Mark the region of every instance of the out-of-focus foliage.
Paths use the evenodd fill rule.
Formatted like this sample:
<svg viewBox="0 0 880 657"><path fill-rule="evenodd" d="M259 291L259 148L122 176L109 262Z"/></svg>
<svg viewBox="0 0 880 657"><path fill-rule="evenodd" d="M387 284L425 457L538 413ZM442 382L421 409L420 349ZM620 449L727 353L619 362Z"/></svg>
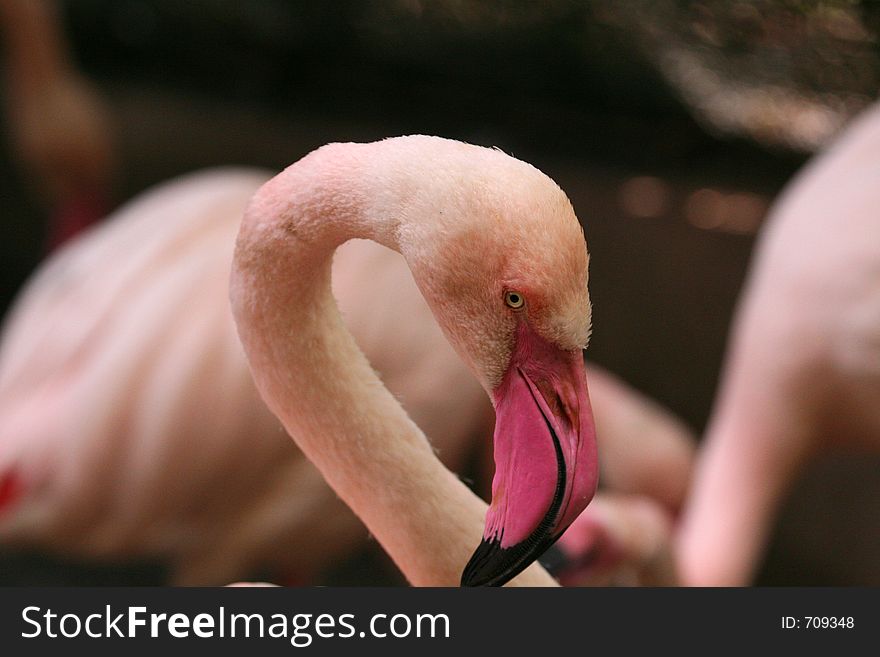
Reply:
<svg viewBox="0 0 880 657"><path fill-rule="evenodd" d="M626 0L587 0L581 3L559 0L538 3L482 0L390 0L372 4L361 25L398 42L429 27L436 33L460 30L497 37L498 33L543 30L564 20L583 21L583 38L594 42L585 45L584 54L592 57L595 40L614 32L659 71L701 122L719 132L746 135L758 141L811 151L835 134L845 122L874 99L880 86L880 55L877 36L880 23L880 4L874 0ZM609 57L606 63L611 74L621 63ZM412 30L417 20L422 29Z"/></svg>
<svg viewBox="0 0 880 657"><path fill-rule="evenodd" d="M597 19L627 30L696 115L707 126L723 132L745 134L763 142L775 143L802 150L813 150L838 131L845 122L874 99L880 86L880 59L878 49L878 27L880 23L880 4L872 0L832 0L821 2L802 0L634 0L626 2L591 0Z"/></svg>

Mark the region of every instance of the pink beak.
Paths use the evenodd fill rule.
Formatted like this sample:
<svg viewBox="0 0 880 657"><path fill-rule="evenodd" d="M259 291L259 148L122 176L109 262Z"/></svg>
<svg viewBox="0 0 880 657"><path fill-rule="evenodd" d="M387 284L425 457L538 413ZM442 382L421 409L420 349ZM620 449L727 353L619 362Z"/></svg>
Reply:
<svg viewBox="0 0 880 657"><path fill-rule="evenodd" d="M551 546L590 502L595 492L598 478L595 430L581 350L564 351L540 337L523 321L518 331L516 347L506 374L492 395L497 417L494 438L494 457L496 468L492 489L492 502L487 513L483 540L465 568L462 577L462 586L500 586L521 572Z"/></svg>

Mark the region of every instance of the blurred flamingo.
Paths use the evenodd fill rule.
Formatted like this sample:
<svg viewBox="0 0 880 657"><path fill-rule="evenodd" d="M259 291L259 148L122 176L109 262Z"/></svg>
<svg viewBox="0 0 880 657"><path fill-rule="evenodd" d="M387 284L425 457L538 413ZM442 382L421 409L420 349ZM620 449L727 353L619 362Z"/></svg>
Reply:
<svg viewBox="0 0 880 657"><path fill-rule="evenodd" d="M47 237L49 250L55 248L84 228L104 216L110 206L111 178L116 167L112 126L106 105L91 84L78 72L66 40L56 3L43 0L0 0L0 30L5 48L6 115L12 144L27 173L32 177L41 198L47 201L51 212Z"/></svg>
<svg viewBox="0 0 880 657"><path fill-rule="evenodd" d="M749 584L759 565L777 513L798 478L809 465L819 462L834 469L831 456L840 452L880 451L880 168L880 104L873 105L856 120L791 182L774 206L762 235L732 330L726 362L693 489L682 524L678 552L685 581L692 585L739 586ZM861 544L863 552L846 554L853 583L865 584L866 574L877 583L877 534L854 520L861 505L867 518L876 518L877 476L838 466L831 478L866 492L859 500L836 488L816 486L803 522L821 521L827 534L798 532L797 545L820 541L811 551L832 564L845 544Z"/></svg>
<svg viewBox="0 0 880 657"><path fill-rule="evenodd" d="M268 176L257 171L217 170L184 177L132 201L105 224L83 236L46 263L23 292L7 320L0 349L0 469L8 503L0 518L0 536L5 544L35 545L73 556L107 558L162 556L171 562L174 582L220 583L270 563L292 578L313 574L364 538L363 530L288 439L255 392L228 308L227 282L235 235L247 200ZM354 332L417 421L431 432L440 455L458 468L475 427L485 427L490 413L477 385L451 354L412 283L399 284L400 263L386 250L366 242L352 242L341 251L336 265L337 293ZM398 304L407 309L408 322L395 321L389 308ZM365 272L369 272L370 289L386 292L375 298L365 299ZM428 381L449 392L435 401Z"/></svg>

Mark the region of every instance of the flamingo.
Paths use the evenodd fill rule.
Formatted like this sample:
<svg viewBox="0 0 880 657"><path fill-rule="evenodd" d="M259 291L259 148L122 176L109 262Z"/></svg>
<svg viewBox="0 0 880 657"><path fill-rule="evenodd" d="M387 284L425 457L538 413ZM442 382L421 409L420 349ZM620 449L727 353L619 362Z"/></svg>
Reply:
<svg viewBox="0 0 880 657"><path fill-rule="evenodd" d="M82 559L160 559L169 566L173 584L219 584L263 571L295 584L319 581L321 571L365 542L367 533L285 435L254 389L228 306L226 281L234 240L246 202L271 175L266 171L228 168L190 174L145 193L49 259L23 291L5 325L0 346L0 544L36 548ZM482 390L444 338L400 255L372 242L355 239L339 248L333 263L333 288L348 327L384 382L428 436L445 465L460 470L475 441L491 433L491 407ZM694 444L686 428L594 364L589 368L606 483L644 504L597 500L596 513L582 515L588 534L573 526L578 542L562 539L568 562L581 570L563 577L566 583L595 583L589 564L599 563L603 579L631 581L617 572L634 564L659 565L647 533L655 537L658 525L642 508L656 499L666 517L674 514L688 475ZM587 539L601 536L600 550Z"/></svg>
<svg viewBox="0 0 880 657"><path fill-rule="evenodd" d="M741 586L750 583L762 557L776 514L800 474L813 462L840 451L880 450L880 191L880 104L874 104L799 173L776 202L760 240L731 333L729 351L691 494L683 518L677 551L684 580L692 585ZM852 500L841 501L837 491L824 499L828 516L850 516ZM865 542L864 528L850 523L840 527L854 527L852 540ZM811 517L821 517L820 509L813 509Z"/></svg>
<svg viewBox="0 0 880 657"><path fill-rule="evenodd" d="M246 202L270 175L262 170L220 169L188 175L144 194L49 259L23 290L5 323L0 350L0 542L8 547L34 547L81 559L160 559L169 565L171 582L216 585L265 568L294 582L312 581L326 566L364 542L365 532L288 439L255 391L229 310L227 284L235 236ZM341 250L335 264L336 290L352 331L416 421L428 431L440 456L454 469L462 467L475 433L490 430L492 411L481 390L442 337L398 255L370 242L354 241ZM363 303L365 270L382 298ZM408 314L404 323L387 312L396 303Z"/></svg>
<svg viewBox="0 0 880 657"><path fill-rule="evenodd" d="M409 580L416 585L502 585L523 571L520 583L550 585L554 581L531 563L564 532L591 500L598 484L595 433L581 350L589 339L591 309L587 289L588 256L582 230L564 192L538 169L495 150L428 136L409 136L365 144L331 144L316 150L262 186L248 205L237 240L230 289L233 312L257 387L267 404L340 497L358 514ZM375 374L341 320L331 292L330 265L335 248L352 238L371 239L402 253L447 338L490 396L495 409L493 502L488 510L435 456L427 440ZM478 542L470 561L465 553Z"/></svg>
<svg viewBox="0 0 880 657"><path fill-rule="evenodd" d="M56 3L39 0L0 0L0 26L6 53L5 69L7 115L11 142L24 166L38 185L41 195L48 198L52 206L48 235L48 248L54 249L77 232L102 217L109 206L111 182L115 168L115 147L109 111L101 96L77 70L66 39Z"/></svg>

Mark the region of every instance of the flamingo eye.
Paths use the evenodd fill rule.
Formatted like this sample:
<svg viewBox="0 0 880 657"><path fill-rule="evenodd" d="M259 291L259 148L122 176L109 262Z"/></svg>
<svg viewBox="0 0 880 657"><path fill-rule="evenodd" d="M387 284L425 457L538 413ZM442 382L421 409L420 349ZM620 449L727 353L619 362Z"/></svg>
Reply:
<svg viewBox="0 0 880 657"><path fill-rule="evenodd" d="M515 310L519 310L524 306L525 300L522 294L518 292L512 291L507 291L504 298L506 304L511 308Z"/></svg>

